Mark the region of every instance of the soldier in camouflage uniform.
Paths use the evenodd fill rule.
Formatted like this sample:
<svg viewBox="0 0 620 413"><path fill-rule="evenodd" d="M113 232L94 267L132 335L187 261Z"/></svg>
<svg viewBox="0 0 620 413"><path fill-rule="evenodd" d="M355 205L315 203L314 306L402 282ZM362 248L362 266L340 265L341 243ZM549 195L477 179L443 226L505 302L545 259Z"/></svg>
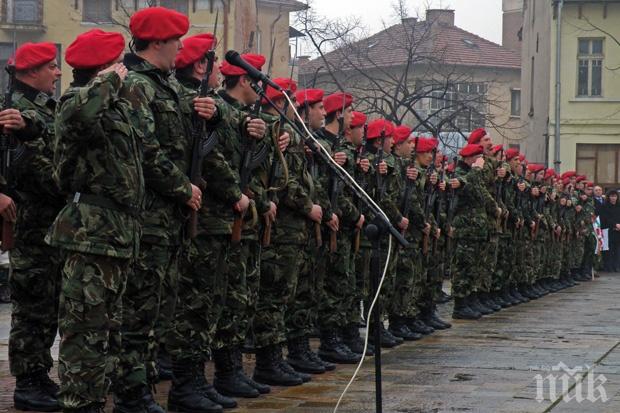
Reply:
<svg viewBox="0 0 620 413"><path fill-rule="evenodd" d="M584 184L584 196L583 202L584 214L586 217L586 231L584 243L584 255L580 266L583 281L588 281L592 280L592 272L593 272L597 241L592 227L592 223L595 215L595 210L593 196L592 198L594 183L587 180Z"/></svg>
<svg viewBox="0 0 620 413"><path fill-rule="evenodd" d="M469 144L459 151L460 158L455 171L455 177L450 180L451 187L460 191L453 224L455 243L455 261L453 269L453 281L452 292L455 302L452 318L461 319L479 319L481 315L473 301L475 293L477 280L483 270L480 266L484 265L478 258L480 254L479 248L480 244L488 241L487 208L484 192L485 183L483 174L484 160L482 156L484 148L477 144Z"/></svg>
<svg viewBox="0 0 620 413"><path fill-rule="evenodd" d="M140 217L145 193L140 136L128 121L129 114L128 89L122 84L128 70L118 62L125 45L123 35L94 29L79 36L67 49L66 62L74 68L74 80L60 100L56 113L54 152L54 178L62 193L69 195L69 201L56 218L45 240L64 251L59 319L59 328L62 339L59 350L60 402L64 411L100 412L105 403L110 381L117 371L121 342L120 337L122 298L131 264L137 253L140 234ZM93 49L100 49L100 53L92 54Z"/></svg>
<svg viewBox="0 0 620 413"><path fill-rule="evenodd" d="M27 43L18 48L15 55L15 82L12 97L13 108L23 114L23 128L15 133L18 139L25 140L11 163L10 190L17 194L17 215L14 230L15 244L9 255L11 268L9 279L12 307L9 346L10 372L17 378L14 396L15 406L20 409L50 411L59 409L56 397L58 386L49 379L48 374L53 362L50 352L58 329L58 303L60 288L60 255L58 250L45 244L45 234L64 202L52 177L55 101L52 97L61 74L56 57L56 46L51 43Z"/></svg>
<svg viewBox="0 0 620 413"><path fill-rule="evenodd" d="M207 381L204 375L205 363L209 356L214 341L215 329L225 305L230 227L233 210L246 211L249 205L249 198L240 192L238 171L233 169L217 146L202 158L201 171L202 178L206 183L203 194L203 205L198 212L197 233L180 262L179 294L172 329L165 342L172 359L173 375L173 385L169 394L168 409L178 411L220 411L221 407L230 408L237 406L235 401L218 393ZM183 48L176 58L175 64L177 80L181 83L180 98L189 104L196 97L208 65L206 54L215 47L215 38L208 33L183 39ZM215 100L218 114L201 130L218 139L233 130L241 130L245 121L241 113L233 110L214 93L209 93L209 98ZM207 81L210 91L218 85L219 67L215 65ZM223 213L228 219L221 221L217 217ZM194 127L200 127L200 120L195 119Z"/></svg>
<svg viewBox="0 0 620 413"><path fill-rule="evenodd" d="M162 411L154 402L148 382L156 379L157 371L151 361L157 346L154 330L159 311L163 283L176 288L178 277L178 262L181 246L185 241L183 230L188 211L199 209L201 202L201 190L191 183L187 175L190 160L192 107L187 103L179 100L180 86L170 74L180 44L180 37L187 32L189 25L187 16L166 8L155 7L141 10L131 16L130 25L135 53L125 54L124 63L129 70L126 81L130 96L131 121L142 134L142 146L144 154L143 167L146 185L145 208L139 254L133 267L133 272L128 279L126 292L123 298L123 307L121 372L114 385L116 412L135 411L146 408L152 411ZM211 102L211 111L215 112L215 105Z"/></svg>

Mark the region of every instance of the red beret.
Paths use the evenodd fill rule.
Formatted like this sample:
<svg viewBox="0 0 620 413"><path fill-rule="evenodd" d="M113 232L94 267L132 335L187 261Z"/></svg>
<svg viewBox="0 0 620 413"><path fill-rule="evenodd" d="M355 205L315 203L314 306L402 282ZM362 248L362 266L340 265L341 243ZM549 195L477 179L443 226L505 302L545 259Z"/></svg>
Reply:
<svg viewBox="0 0 620 413"><path fill-rule="evenodd" d="M299 107L303 106L306 102L310 105L319 102L323 101L324 91L321 89L304 89L296 92L295 96L297 105Z"/></svg>
<svg viewBox="0 0 620 413"><path fill-rule="evenodd" d="M484 149L481 145L477 144L468 144L459 151L459 155L462 157L469 157L481 154L483 153Z"/></svg>
<svg viewBox="0 0 620 413"><path fill-rule="evenodd" d="M327 96L323 99L326 115L332 113L352 105L353 97L349 93L338 92Z"/></svg>
<svg viewBox="0 0 620 413"><path fill-rule="evenodd" d="M393 134L394 138L393 142L395 145L398 144L402 143L406 141L410 138L412 130L409 127L402 125L401 126L395 127Z"/></svg>
<svg viewBox="0 0 620 413"><path fill-rule="evenodd" d="M275 83L281 87L282 91L278 91L270 86L267 86L266 93L267 97L272 101L278 99L284 98L284 91L288 91L294 94L297 90L297 83L293 79L287 78L276 78L271 80ZM263 105L268 101L262 100Z"/></svg>
<svg viewBox="0 0 620 413"><path fill-rule="evenodd" d="M38 67L55 59L57 54L57 47L52 43L44 42L42 43L25 43L16 50L14 61L16 70L26 70Z"/></svg>
<svg viewBox="0 0 620 413"><path fill-rule="evenodd" d="M562 180L563 185L568 185L570 182L570 178L566 177L565 178L561 178Z"/></svg>
<svg viewBox="0 0 620 413"><path fill-rule="evenodd" d="M416 149L417 153L425 153L430 152L436 148L438 144L438 143L437 139L433 138L418 138L417 147Z"/></svg>
<svg viewBox="0 0 620 413"><path fill-rule="evenodd" d="M247 53L249 54L242 54L241 57L248 63L255 68L260 71L265 63L266 59L263 55L257 54ZM239 76L247 74L245 70L239 67L232 65L226 61L221 63L220 69L221 73L225 76Z"/></svg>
<svg viewBox="0 0 620 413"><path fill-rule="evenodd" d="M556 176L555 170L552 168L548 168L546 171L544 178L545 180L550 179Z"/></svg>
<svg viewBox="0 0 620 413"><path fill-rule="evenodd" d="M72 67L76 69L87 69L96 68L112 62L119 57L125 47L125 42L124 38L120 33L112 32L106 32L100 29L94 29L79 35L68 47L65 54L65 61ZM94 53L95 49L98 52Z"/></svg>
<svg viewBox="0 0 620 413"><path fill-rule="evenodd" d="M532 163L527 165L527 169L531 172L533 173L537 173L541 171L546 167L543 166L545 165Z"/></svg>
<svg viewBox="0 0 620 413"><path fill-rule="evenodd" d="M179 38L186 34L189 29L189 20L187 16L174 10L163 7L149 7L138 11L131 16L129 25L130 31L135 38L149 41L166 40L174 38Z"/></svg>
<svg viewBox="0 0 620 413"><path fill-rule="evenodd" d="M486 130L483 128L479 128L471 132L468 138L468 143L471 144L475 144L479 143L482 138L487 134Z"/></svg>
<svg viewBox="0 0 620 413"><path fill-rule="evenodd" d="M384 119L377 119L372 121L368 124L367 135L367 140L377 139L381 137L381 133L384 132L386 137L392 136L394 130L394 126L391 122Z"/></svg>
<svg viewBox="0 0 620 413"><path fill-rule="evenodd" d="M501 150L503 150L503 145L499 144L492 147L491 152L492 154L496 154Z"/></svg>
<svg viewBox="0 0 620 413"><path fill-rule="evenodd" d="M192 36L182 40L183 47L176 56L175 63L175 68L184 68L200 60L205 56L207 52L215 47L215 37L211 34L202 34L200 35Z"/></svg>
<svg viewBox="0 0 620 413"><path fill-rule="evenodd" d="M576 171L565 171L561 176L562 179L567 178L571 178L575 176L576 176Z"/></svg>
<svg viewBox="0 0 620 413"><path fill-rule="evenodd" d="M580 182L585 180L586 178L586 176L584 175L578 175L576 178L576 182Z"/></svg>
<svg viewBox="0 0 620 413"><path fill-rule="evenodd" d="M506 160L510 160L518 156L519 156L519 150L515 148L510 148L505 151Z"/></svg>
<svg viewBox="0 0 620 413"><path fill-rule="evenodd" d="M350 126L352 128L361 127L365 125L367 120L367 116L364 113L356 111L353 111L352 118Z"/></svg>
<svg viewBox="0 0 620 413"><path fill-rule="evenodd" d="M519 161L521 162L525 162L527 164L528 162L525 157L525 155L520 153L519 156Z"/></svg>
<svg viewBox="0 0 620 413"><path fill-rule="evenodd" d="M585 187L593 187L594 185L595 184L591 181L586 181L585 183Z"/></svg>
<svg viewBox="0 0 620 413"><path fill-rule="evenodd" d="M455 171L456 165L455 163L450 163L446 168L446 172L451 173L453 173Z"/></svg>

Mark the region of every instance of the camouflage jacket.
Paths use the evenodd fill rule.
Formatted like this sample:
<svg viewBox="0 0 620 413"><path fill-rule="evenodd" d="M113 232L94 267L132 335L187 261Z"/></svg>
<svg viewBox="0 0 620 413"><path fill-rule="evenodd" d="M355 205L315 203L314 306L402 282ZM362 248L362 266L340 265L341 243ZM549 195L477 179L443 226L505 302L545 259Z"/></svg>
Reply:
<svg viewBox="0 0 620 413"><path fill-rule="evenodd" d="M128 89L127 98L130 104L130 120L141 133L144 160L143 169L146 186L145 211L143 215L143 242L165 245L180 245L183 241L185 223L189 212L186 202L191 198L192 192L188 173L191 154L191 107L179 97L180 85L171 75L160 70L150 63L134 54L126 54L124 62L129 70L125 83Z"/></svg>
<svg viewBox="0 0 620 413"><path fill-rule="evenodd" d="M410 248L419 248L419 243L422 239L422 231L425 227L426 221L423 208L424 194L422 182L419 174L417 179L409 184L412 186L411 194L409 198L409 211L406 217L409 219L409 226L405 235L410 244ZM400 212L404 205L404 193L408 180L406 176L406 170L411 162L400 157L395 157L395 164L402 178L403 184L403 190L400 195L398 204ZM416 166L415 161L412 166Z"/></svg>
<svg viewBox="0 0 620 413"><path fill-rule="evenodd" d="M29 139L23 143L24 154L12 160L11 173L11 182L12 188L17 194L16 202L18 207L17 220L15 224L15 239L25 243L37 245L45 244L44 238L49 227L62 207L66 202L66 195L61 194L59 189L52 176L53 164L54 117L56 102L46 94L16 80L15 90L12 97L13 101L13 107L36 118L38 136L33 139ZM34 130L28 130L20 133L32 134ZM26 137L20 136L20 141Z"/></svg>
<svg viewBox="0 0 620 413"><path fill-rule="evenodd" d="M484 240L488 239L489 233L486 210L487 201L484 187L486 184L483 178L483 171L478 169L472 168L461 160L458 163L455 172L455 177L461 184L461 188L459 188L459 198L455 213L453 224L455 238L463 238L480 240Z"/></svg>
<svg viewBox="0 0 620 413"><path fill-rule="evenodd" d="M141 229L140 218L143 208L145 189L142 167L143 157L139 132L133 128L129 120L129 104L125 95L127 91L118 75L112 72L96 78L86 85L70 87L61 98L58 105L55 125L56 131L54 150L54 178L63 192L70 195L70 202L62 209L51 228L46 239L51 245L74 251L131 259L137 253ZM87 199L83 202L78 199L77 193L93 197L92 202Z"/></svg>

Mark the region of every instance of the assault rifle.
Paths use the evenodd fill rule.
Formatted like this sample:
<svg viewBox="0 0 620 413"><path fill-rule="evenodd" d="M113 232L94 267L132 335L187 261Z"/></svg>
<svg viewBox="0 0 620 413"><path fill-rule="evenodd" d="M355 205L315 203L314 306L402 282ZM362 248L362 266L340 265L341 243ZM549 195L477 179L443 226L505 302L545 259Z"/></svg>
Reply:
<svg viewBox="0 0 620 413"><path fill-rule="evenodd" d="M0 173L5 179L7 183L7 187L11 188L11 154L13 137L7 132L3 131L0 136ZM0 250L5 251L13 249L14 245L14 223L2 219L2 228L0 244ZM14 88L14 83L15 67L12 65L7 65L6 69L8 76L7 86L4 99L4 104L2 110L10 109L13 106L12 99Z"/></svg>

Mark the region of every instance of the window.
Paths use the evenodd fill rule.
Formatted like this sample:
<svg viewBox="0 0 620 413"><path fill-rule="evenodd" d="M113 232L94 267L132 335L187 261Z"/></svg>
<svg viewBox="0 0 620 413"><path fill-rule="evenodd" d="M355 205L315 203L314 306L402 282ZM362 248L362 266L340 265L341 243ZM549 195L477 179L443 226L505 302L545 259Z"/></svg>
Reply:
<svg viewBox="0 0 620 413"><path fill-rule="evenodd" d="M111 8L111 0L83 0L82 20L83 22L98 23L112 23Z"/></svg>
<svg viewBox="0 0 620 413"><path fill-rule="evenodd" d="M175 10L182 13L187 14L188 14L188 0L160 0L160 6Z"/></svg>
<svg viewBox="0 0 620 413"><path fill-rule="evenodd" d="M511 116L516 116L516 117L520 116L521 108L521 90L519 89L511 89L511 103L510 112Z"/></svg>
<svg viewBox="0 0 620 413"><path fill-rule="evenodd" d="M597 97L602 96L602 71L604 55L603 54L603 39L580 38L578 41L578 66L577 97Z"/></svg>
<svg viewBox="0 0 620 413"><path fill-rule="evenodd" d="M620 145L616 144L577 144L576 162L578 174L586 174L594 179L595 183L605 186L618 186L620 179Z"/></svg>
<svg viewBox="0 0 620 413"><path fill-rule="evenodd" d="M7 0L5 3L5 7L6 13L4 13L3 20L8 23L31 25L41 24L42 18L42 4L41 0Z"/></svg>

